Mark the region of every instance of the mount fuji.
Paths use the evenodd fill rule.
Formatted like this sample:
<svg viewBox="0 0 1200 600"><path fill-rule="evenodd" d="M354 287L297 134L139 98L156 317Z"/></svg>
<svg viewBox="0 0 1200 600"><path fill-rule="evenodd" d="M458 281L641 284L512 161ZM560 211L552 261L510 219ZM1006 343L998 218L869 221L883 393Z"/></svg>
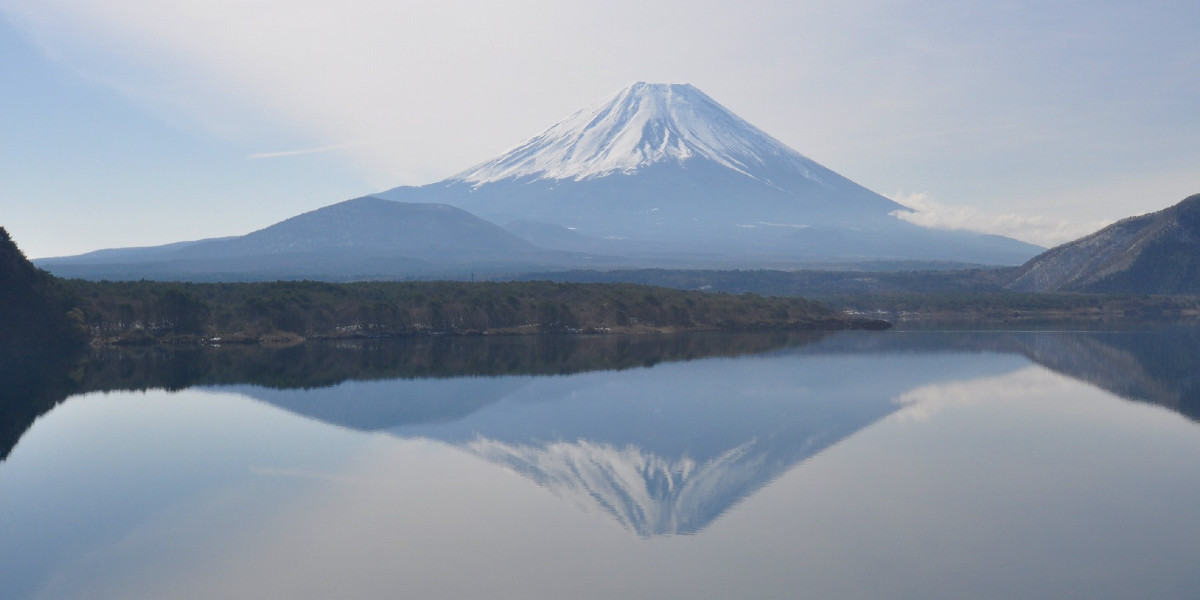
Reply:
<svg viewBox="0 0 1200 600"><path fill-rule="evenodd" d="M837 260L936 260L1016 265L1043 250L1039 247L999 236L924 228L899 219L895 214L912 210L867 189L800 154L734 114L692 85L636 83L578 112L500 156L440 182L423 186L393 188L376 196L404 202L435 202L455 206L498 224L526 240L548 249L684 262L707 262L711 266L741 266Z"/></svg>
<svg viewBox="0 0 1200 600"><path fill-rule="evenodd" d="M72 257L40 259L35 264L60 276L99 279L181 279L194 280L315 279L326 280L460 277L473 273L506 275L557 270L653 267L694 268L788 268L879 260L1018 265L1044 249L1005 237L919 227L895 216L910 209L869 190L807 158L737 116L691 85L637 83L571 116L506 153L445 180L420 187L402 187L328 206L239 237L192 241L147 248L108 249Z"/></svg>

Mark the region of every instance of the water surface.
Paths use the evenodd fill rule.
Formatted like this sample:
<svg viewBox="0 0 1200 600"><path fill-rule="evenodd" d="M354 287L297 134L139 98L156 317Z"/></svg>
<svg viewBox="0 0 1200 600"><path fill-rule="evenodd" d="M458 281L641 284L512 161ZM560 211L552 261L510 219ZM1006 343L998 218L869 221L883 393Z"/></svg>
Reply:
<svg viewBox="0 0 1200 600"><path fill-rule="evenodd" d="M1200 449L1197 330L1169 328L1124 331L848 332L830 335L449 339L306 346L267 352L249 349L105 351L66 372L25 373L4 385L6 430L16 426L0 464L0 592L4 598L377 598L614 598L868 598L1191 598L1200 593Z"/></svg>

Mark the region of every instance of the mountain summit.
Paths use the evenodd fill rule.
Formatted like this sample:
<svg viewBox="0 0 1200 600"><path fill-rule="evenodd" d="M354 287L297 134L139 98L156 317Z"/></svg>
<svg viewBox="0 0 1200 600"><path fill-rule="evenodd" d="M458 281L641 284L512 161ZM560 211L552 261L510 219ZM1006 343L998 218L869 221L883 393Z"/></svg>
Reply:
<svg viewBox="0 0 1200 600"><path fill-rule="evenodd" d="M456 206L501 225L529 241L551 249L625 256L652 266L667 263L714 266L775 266L816 261L886 259L959 261L1017 265L1042 249L1002 237L931 230L900 221L893 213L910 209L863 187L795 151L733 113L692 85L637 83L579 111L501 155L438 183L417 187L399 187L376 195L403 202L436 202Z"/></svg>
<svg viewBox="0 0 1200 600"><path fill-rule="evenodd" d="M658 163L671 162L682 165L692 160L709 161L770 185L783 186L796 177L818 181L832 173L735 115L690 84L649 84L640 82L578 112L501 156L472 168L452 179L478 185L517 178L582 180L616 173L629 174Z"/></svg>

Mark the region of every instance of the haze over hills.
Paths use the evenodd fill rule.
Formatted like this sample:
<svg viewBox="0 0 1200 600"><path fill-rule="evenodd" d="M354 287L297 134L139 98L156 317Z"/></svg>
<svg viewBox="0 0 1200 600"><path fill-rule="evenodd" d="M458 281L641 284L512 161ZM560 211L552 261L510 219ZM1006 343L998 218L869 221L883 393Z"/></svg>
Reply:
<svg viewBox="0 0 1200 600"><path fill-rule="evenodd" d="M1018 291L1048 292L1053 291L1160 294L1200 294L1200 193L1187 198L1175 205L1154 213L1128 218L1092 234L1049 250L1023 265L1009 288Z"/></svg>
<svg viewBox="0 0 1200 600"><path fill-rule="evenodd" d="M157 247L99 251L74 257L38 260L40 266L61 276L118 279L268 279L319 278L336 280L377 278L388 273L398 276L441 274L493 266L534 268L571 264L574 258L566 254L544 251L493 224L448 205L401 203L365 196L305 213L244 236L204 240Z"/></svg>
<svg viewBox="0 0 1200 600"><path fill-rule="evenodd" d="M227 280L308 278L327 280L424 278L478 272L488 275L586 267L603 269L641 267L706 268L796 268L814 264L847 264L875 260L1016 265L1035 255L1042 248L1000 236L928 229L900 220L895 214L909 209L869 190L803 156L725 109L693 86L637 83L579 112L505 154L441 182L418 187L402 187L306 213L244 236L186 242L151 248L105 250L73 257L41 259L38 265L60 276L92 278Z"/></svg>

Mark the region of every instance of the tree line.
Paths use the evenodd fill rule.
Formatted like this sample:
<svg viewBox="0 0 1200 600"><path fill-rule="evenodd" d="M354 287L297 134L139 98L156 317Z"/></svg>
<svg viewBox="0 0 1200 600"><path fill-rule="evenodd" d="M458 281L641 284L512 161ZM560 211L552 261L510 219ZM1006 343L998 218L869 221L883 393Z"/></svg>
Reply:
<svg viewBox="0 0 1200 600"><path fill-rule="evenodd" d="M307 281L240 283L125 282L66 280L62 285L80 308L82 321L94 338L133 343L166 338L219 337L226 342L255 340L270 333L286 333L305 338L498 333L563 333L670 330L825 329L867 325L850 319L821 303L801 298L694 292L632 284L588 284L539 281L513 282L366 282L337 284Z"/></svg>

